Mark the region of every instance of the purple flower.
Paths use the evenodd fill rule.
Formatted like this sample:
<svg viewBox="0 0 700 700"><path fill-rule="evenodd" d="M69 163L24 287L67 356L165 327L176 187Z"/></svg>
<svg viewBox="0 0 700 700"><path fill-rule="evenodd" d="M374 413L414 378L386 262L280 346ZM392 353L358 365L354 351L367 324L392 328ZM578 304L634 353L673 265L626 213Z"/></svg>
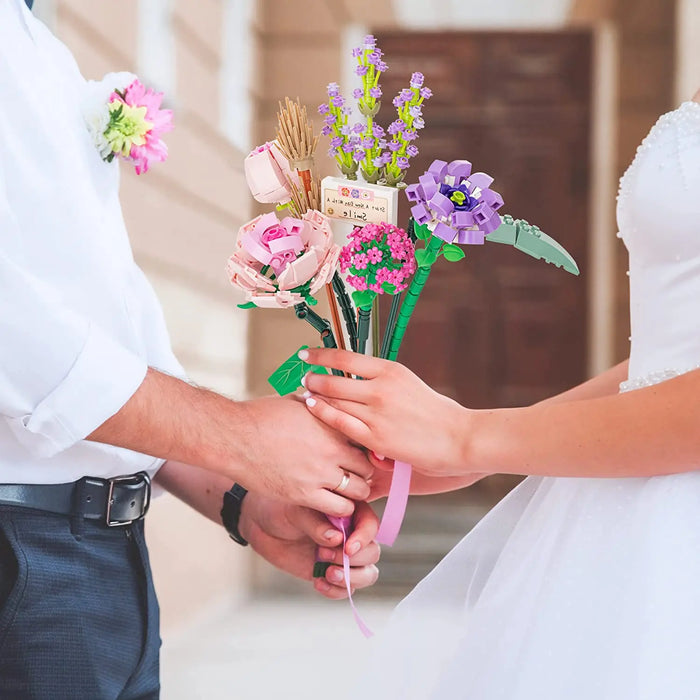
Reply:
<svg viewBox="0 0 700 700"><path fill-rule="evenodd" d="M413 93L409 88L408 90L407 88L402 90L400 94L402 98L406 103L410 102L413 98L414 97Z"/></svg>
<svg viewBox="0 0 700 700"><path fill-rule="evenodd" d="M384 162L382 156L377 156L379 157L375 157L372 161L373 166L376 168L381 168L384 164Z"/></svg>
<svg viewBox="0 0 700 700"><path fill-rule="evenodd" d="M359 65L355 67L355 72L358 76L362 76L366 75L369 69L368 66L364 65Z"/></svg>
<svg viewBox="0 0 700 700"><path fill-rule="evenodd" d="M414 72L411 79L410 84L412 88L420 88L423 86L424 78L423 74L419 72Z"/></svg>
<svg viewBox="0 0 700 700"><path fill-rule="evenodd" d="M420 90L420 95L423 99L427 99L431 98L433 93L432 92L429 88L425 87Z"/></svg>
<svg viewBox="0 0 700 700"><path fill-rule="evenodd" d="M352 113L352 109L351 107L346 105L342 108L341 112L343 115L350 116Z"/></svg>
<svg viewBox="0 0 700 700"><path fill-rule="evenodd" d="M341 134L345 136L350 136L352 132L351 133L351 128L349 125L345 124L340 129Z"/></svg>
<svg viewBox="0 0 700 700"><path fill-rule="evenodd" d="M384 61L380 61L376 64L376 68L378 72L382 73L387 71L388 70L388 66Z"/></svg>
<svg viewBox="0 0 700 700"><path fill-rule="evenodd" d="M353 97L358 100L362 98L364 95L364 91L359 88L355 88L353 92Z"/></svg>
<svg viewBox="0 0 700 700"><path fill-rule="evenodd" d="M363 42L365 47L366 48L370 48L374 49L376 46L376 38L372 35L366 35Z"/></svg>
<svg viewBox="0 0 700 700"><path fill-rule="evenodd" d="M359 47L352 49L352 56L355 58L359 58L363 53L363 49Z"/></svg>
<svg viewBox="0 0 700 700"><path fill-rule="evenodd" d="M342 149L344 153L349 154L347 153L352 153L354 150L354 144L350 143L351 142L347 142L342 145Z"/></svg>
<svg viewBox="0 0 700 700"><path fill-rule="evenodd" d="M405 141L411 141L415 140L418 136L418 135L415 129L406 129L405 131L404 129L402 136Z"/></svg>
<svg viewBox="0 0 700 700"><path fill-rule="evenodd" d="M414 157L418 155L419 151L418 147L413 144L412 144L407 147L406 151L408 156L410 157Z"/></svg>
<svg viewBox="0 0 700 700"><path fill-rule="evenodd" d="M357 122L352 126L352 131L354 134L358 134L362 133L365 127L364 124L360 123L361 122Z"/></svg>
<svg viewBox="0 0 700 700"><path fill-rule="evenodd" d="M366 155L364 151L362 150L354 150L352 156L354 160L358 162L362 162L365 159Z"/></svg>
<svg viewBox="0 0 700 700"><path fill-rule="evenodd" d="M381 50L375 49L367 58L368 62L376 67L381 60L382 54Z"/></svg>
<svg viewBox="0 0 700 700"><path fill-rule="evenodd" d="M329 114L324 117L324 124L327 126L332 126L336 123L336 118L333 114Z"/></svg>
<svg viewBox="0 0 700 700"><path fill-rule="evenodd" d="M376 123L374 123L373 126L373 131L374 135L380 138L384 136L385 135L385 131L383 127Z"/></svg>
<svg viewBox="0 0 700 700"><path fill-rule="evenodd" d="M425 124L425 122L423 118L419 117L414 120L413 124L414 128L419 129L420 129L424 128Z"/></svg>
<svg viewBox="0 0 700 700"><path fill-rule="evenodd" d="M385 151L382 155L381 157L384 165L388 165L392 160L392 155L390 151Z"/></svg>
<svg viewBox="0 0 700 700"><path fill-rule="evenodd" d="M322 115L328 114L330 110L329 105L325 103L318 106L318 113Z"/></svg>
<svg viewBox="0 0 700 700"><path fill-rule="evenodd" d="M409 112L412 117L416 118L422 116L422 106L420 105L414 105L410 107L409 108Z"/></svg>
<svg viewBox="0 0 700 700"><path fill-rule="evenodd" d="M341 147L344 141L344 139L340 136L336 136L331 139L330 143L331 147L336 148L337 148Z"/></svg>
<svg viewBox="0 0 700 700"><path fill-rule="evenodd" d="M392 152L396 152L401 149L401 145L400 141L394 140L393 140L388 143L388 149Z"/></svg>
<svg viewBox="0 0 700 700"><path fill-rule="evenodd" d="M372 137L365 137L361 142L362 147L366 149L371 149L375 147L375 139Z"/></svg>
<svg viewBox="0 0 700 700"><path fill-rule="evenodd" d="M339 95L340 93L340 88L338 84L334 82L331 83L327 85L327 92L329 96L330 97L334 97Z"/></svg>
<svg viewBox="0 0 700 700"><path fill-rule="evenodd" d="M387 130L389 134L395 135L402 131L406 127L405 123L401 120L396 120L390 124Z"/></svg>
<svg viewBox="0 0 700 700"><path fill-rule="evenodd" d="M398 109L402 107L404 103L401 97L397 95L392 101L393 105Z"/></svg>
<svg viewBox="0 0 700 700"><path fill-rule="evenodd" d="M381 149L385 149L387 146L387 140L384 138L379 138L377 142L377 147Z"/></svg>
<svg viewBox="0 0 700 700"><path fill-rule="evenodd" d="M331 103L334 107L338 108L342 108L344 106L345 102L344 98L340 95L338 95L331 98Z"/></svg>
<svg viewBox="0 0 700 700"><path fill-rule="evenodd" d="M376 99L381 98L382 94L382 92L381 88L377 86L378 87L374 87L370 88L369 92L370 96Z"/></svg>
<svg viewBox="0 0 700 700"><path fill-rule="evenodd" d="M336 148L330 148L328 151L328 153L329 157L334 158L338 155L338 149Z"/></svg>
<svg viewBox="0 0 700 700"><path fill-rule="evenodd" d="M406 170L409 166L409 162L408 158L404 157L398 157L396 162L398 167L402 170Z"/></svg>
<svg viewBox="0 0 700 700"><path fill-rule="evenodd" d="M327 136L329 136L332 132L332 131L331 127L327 126L323 126L321 130L322 135Z"/></svg>

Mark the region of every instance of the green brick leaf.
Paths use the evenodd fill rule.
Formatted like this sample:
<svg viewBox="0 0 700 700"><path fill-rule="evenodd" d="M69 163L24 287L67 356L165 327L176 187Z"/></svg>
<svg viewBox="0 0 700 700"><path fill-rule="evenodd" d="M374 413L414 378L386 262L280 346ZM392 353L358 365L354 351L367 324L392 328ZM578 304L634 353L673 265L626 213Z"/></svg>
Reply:
<svg viewBox="0 0 700 700"><path fill-rule="evenodd" d="M428 240L432 233L427 225L422 225L414 224L414 234L418 240Z"/></svg>
<svg viewBox="0 0 700 700"><path fill-rule="evenodd" d="M382 282L382 288L384 292L390 295L395 295L397 291L397 286L388 282L384 282L383 284Z"/></svg>
<svg viewBox="0 0 700 700"><path fill-rule="evenodd" d="M446 259L451 262L456 262L463 259L465 257L465 253L462 248L456 245L452 244L447 244L442 248L442 253Z"/></svg>
<svg viewBox="0 0 700 700"><path fill-rule="evenodd" d="M376 297L376 293L371 290L365 290L363 291L356 291L352 293L352 298L357 308L364 308L371 307L375 297Z"/></svg>
<svg viewBox="0 0 700 700"><path fill-rule="evenodd" d="M275 391L282 396L292 393L302 386L301 379L309 372L313 372L319 374L328 374L326 368L309 364L301 360L298 356L298 352L308 348L308 345L302 346L279 367L275 371L268 379L268 381Z"/></svg>
<svg viewBox="0 0 700 700"><path fill-rule="evenodd" d="M248 303L239 304L236 306L240 309L249 309L256 308L256 305L252 302L246 302Z"/></svg>
<svg viewBox="0 0 700 700"><path fill-rule="evenodd" d="M431 267L435 263L437 259L437 255L433 252L424 248L416 250L415 254L416 260L418 267L427 268Z"/></svg>

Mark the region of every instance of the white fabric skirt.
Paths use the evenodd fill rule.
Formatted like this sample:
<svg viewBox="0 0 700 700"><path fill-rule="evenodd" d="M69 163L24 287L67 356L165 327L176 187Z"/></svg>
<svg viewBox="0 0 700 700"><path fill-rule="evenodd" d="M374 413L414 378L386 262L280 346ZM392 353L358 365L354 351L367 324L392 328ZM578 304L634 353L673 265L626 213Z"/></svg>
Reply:
<svg viewBox="0 0 700 700"><path fill-rule="evenodd" d="M399 605L385 631L376 638L370 668L351 697L367 700L431 700L435 699L508 700L700 700L700 472L661 477L625 479L528 478L495 507Z"/></svg>

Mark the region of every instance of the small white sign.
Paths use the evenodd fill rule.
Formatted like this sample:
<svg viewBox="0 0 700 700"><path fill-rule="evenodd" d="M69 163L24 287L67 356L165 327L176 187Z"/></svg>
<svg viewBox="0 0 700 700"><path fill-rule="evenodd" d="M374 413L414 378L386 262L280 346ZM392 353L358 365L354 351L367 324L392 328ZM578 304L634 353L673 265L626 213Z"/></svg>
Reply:
<svg viewBox="0 0 700 700"><path fill-rule="evenodd" d="M398 192L397 188L349 180L337 177L327 177L322 180L322 203L323 213L332 218L346 221L361 225L371 223L386 223L397 225L398 209Z"/></svg>

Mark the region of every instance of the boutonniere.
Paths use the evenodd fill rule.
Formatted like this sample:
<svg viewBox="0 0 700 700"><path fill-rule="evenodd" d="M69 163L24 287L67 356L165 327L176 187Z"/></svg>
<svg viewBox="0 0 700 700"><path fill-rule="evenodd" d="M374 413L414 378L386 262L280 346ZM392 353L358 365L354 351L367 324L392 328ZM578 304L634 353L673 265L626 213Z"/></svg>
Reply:
<svg viewBox="0 0 700 700"><path fill-rule="evenodd" d="M109 73L101 81L88 81L83 112L86 123L100 155L106 162L111 162L118 156L135 165L136 174L146 173L153 162L164 162L169 152L161 136L172 129L173 111L161 109L163 94L146 87L132 73Z"/></svg>

